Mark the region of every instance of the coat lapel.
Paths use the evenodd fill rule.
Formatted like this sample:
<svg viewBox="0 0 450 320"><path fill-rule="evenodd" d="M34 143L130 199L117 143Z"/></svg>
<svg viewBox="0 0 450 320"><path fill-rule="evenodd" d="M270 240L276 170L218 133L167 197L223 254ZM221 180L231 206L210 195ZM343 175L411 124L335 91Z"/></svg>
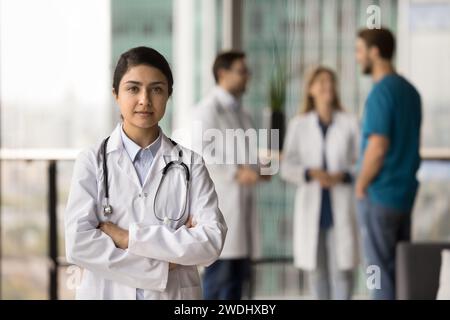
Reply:
<svg viewBox="0 0 450 320"><path fill-rule="evenodd" d="M310 146L312 147L311 151L314 152L315 156L314 158L317 159L321 166L322 166L322 162L324 149L324 142L322 133L319 124L318 116L316 112L312 112L310 115L310 128L311 136L308 140L314 145Z"/></svg>
<svg viewBox="0 0 450 320"><path fill-rule="evenodd" d="M131 160L127 154L123 144L120 132L121 128L121 124L118 124L112 133L108 142L107 151L108 156L111 156L115 161L116 166L118 167L122 174L124 174L140 188L141 186L139 178Z"/></svg>
<svg viewBox="0 0 450 320"><path fill-rule="evenodd" d="M147 184L155 182L156 180L159 184L161 173L164 168L169 162L174 160L178 160L178 150L172 143L168 137L162 132L161 135L161 144L160 148L157 153L150 168L148 175L149 178L145 181L144 188Z"/></svg>

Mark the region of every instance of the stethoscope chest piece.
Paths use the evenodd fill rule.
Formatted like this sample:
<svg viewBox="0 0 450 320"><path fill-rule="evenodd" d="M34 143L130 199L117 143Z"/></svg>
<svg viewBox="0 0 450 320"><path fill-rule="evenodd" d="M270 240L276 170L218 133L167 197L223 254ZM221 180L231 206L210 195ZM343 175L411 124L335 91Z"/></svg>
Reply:
<svg viewBox="0 0 450 320"><path fill-rule="evenodd" d="M107 204L109 205L105 205L103 208L104 214L106 216L111 215L113 211L111 205Z"/></svg>

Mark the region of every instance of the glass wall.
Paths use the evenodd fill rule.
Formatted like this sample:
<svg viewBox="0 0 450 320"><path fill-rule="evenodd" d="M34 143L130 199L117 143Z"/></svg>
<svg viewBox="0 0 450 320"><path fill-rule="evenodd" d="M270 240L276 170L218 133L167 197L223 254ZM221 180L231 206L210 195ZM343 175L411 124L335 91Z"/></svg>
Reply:
<svg viewBox="0 0 450 320"><path fill-rule="evenodd" d="M220 44L220 28L221 0L128 1L110 0L90 1L60 0L0 0L0 30L1 34L0 57L1 145L2 151L38 149L50 158L59 154L60 148L69 149L74 154L108 135L119 120L118 108L111 94L113 69L121 53L135 46L151 46L166 56L176 75L178 65L192 64L192 73L182 82L175 78L175 90L188 89L194 91L192 105L212 86L211 62ZM47 173L49 162L44 160L23 161L1 161L1 299L49 299L49 234ZM63 218L73 166L73 161L57 161L58 204L57 208L59 270L58 294L61 299L74 298L74 291L70 284L71 270L65 265L64 224ZM178 46L179 55L173 53L177 44L174 35L176 9L188 1L192 13L189 26L192 30L193 61L175 61L175 57L184 57L183 47ZM172 130L175 98L171 98L161 127L169 136ZM190 108L180 100L178 108Z"/></svg>
<svg viewBox="0 0 450 320"><path fill-rule="evenodd" d="M396 32L396 19L397 1L324 0L282 0L278 1L262 0L245 0L243 4L243 48L247 53L253 80L245 97L245 106L252 111L257 126L266 127L263 110L269 106L269 88L271 76L277 66L275 62L278 55L289 71L289 80L287 86L287 99L285 110L287 121L298 112L303 93L304 75L312 67L318 64L323 64L336 70L340 84L340 94L345 110L359 114L363 107L365 98L370 88L370 79L361 76L355 61L354 52L356 32L360 28L365 27L368 16L366 9L371 4L379 5L381 9L381 23ZM292 223L294 188L281 181L278 176L274 176L271 182L260 187L258 191L258 212L260 216L263 258L292 257ZM264 297L269 296L278 297L308 295L303 276L289 264L270 263L257 266L255 295ZM364 288L363 275L361 269L356 294L362 297L366 295Z"/></svg>
<svg viewBox="0 0 450 320"><path fill-rule="evenodd" d="M156 1L134 0L129 1L111 0L111 49L112 63L110 68L112 73L121 53L133 47L144 46L152 47L160 52L168 59L169 63L173 61L172 56L172 29L173 25L172 16L172 1ZM172 113L173 107L170 99L166 114L161 124L163 130L170 132L171 128ZM113 125L119 121L119 113L116 108L112 121Z"/></svg>
<svg viewBox="0 0 450 320"><path fill-rule="evenodd" d="M77 151L107 136L119 120L118 108L111 94L112 72L120 54L129 48L142 45L154 47L167 57L175 75L175 95L170 100L166 115L160 126L169 135L181 124L187 124L191 108L214 86L211 70L213 59L222 46L222 0L98 0L94 1L64 0L0 0L0 60L1 150L40 148L53 157L62 147ZM369 78L361 76L354 59L355 32L366 24L368 5L378 5L381 10L381 22L396 33L400 41L410 39L407 44L398 44L403 48L414 48L414 54L398 53L399 67L423 91L425 116L424 147L449 148L449 117L445 75L450 73L448 62L448 24L441 15L448 12L449 5L429 6L405 0L243 0L242 49L246 51L253 78L244 99L244 106L250 110L258 128L266 126L265 110L269 107L269 84L276 67L276 53L286 65L289 73L285 111L287 121L297 113L303 94L304 74L312 65L323 64L336 70L339 78L339 90L343 104L348 111L361 114L371 83ZM48 161L1 161L1 299L47 299L49 286L47 182ZM257 201L262 259L287 259L254 266L254 296L271 298L308 297L308 290L304 283L304 275L292 267L292 223L294 188L286 184L277 175L257 188ZM415 240L450 240L450 218L450 169L448 161L424 163L419 175L422 182L414 213L413 236ZM63 263L65 255L63 217L74 161L58 161L58 253ZM64 263L59 267L59 298L72 299L75 293L68 284L71 274ZM362 268L358 272L357 297L366 297ZM412 9L400 10L402 3L413 3ZM399 25L398 18L406 12L408 16ZM417 23L424 15L430 23Z"/></svg>
<svg viewBox="0 0 450 320"><path fill-rule="evenodd" d="M450 1L431 2L417 1L408 1L402 0L399 7L399 43L398 58L400 71L408 77L420 91L423 107L422 146L434 153L439 153L439 150L450 150L450 108L450 93L446 86L441 84L450 82L450 23L448 19L442 18L450 15ZM413 229L414 239L424 241L441 241L450 240L450 191L448 187L450 180L450 163L446 161L428 161L423 164L419 174L422 183L420 189L414 212L415 225Z"/></svg>
<svg viewBox="0 0 450 320"><path fill-rule="evenodd" d="M1 144L2 150L38 148L42 150L58 148L84 148L104 136L109 129L110 107L110 24L109 1L105 0L96 1L2 0L0 4L0 68ZM5 299L48 299L48 271L51 264L48 259L48 236L49 224L47 212L47 161L1 161L1 297ZM59 197L59 253L64 256L62 217L73 163L61 163L58 169L60 176L58 193ZM48 157L55 157L55 152L48 150Z"/></svg>

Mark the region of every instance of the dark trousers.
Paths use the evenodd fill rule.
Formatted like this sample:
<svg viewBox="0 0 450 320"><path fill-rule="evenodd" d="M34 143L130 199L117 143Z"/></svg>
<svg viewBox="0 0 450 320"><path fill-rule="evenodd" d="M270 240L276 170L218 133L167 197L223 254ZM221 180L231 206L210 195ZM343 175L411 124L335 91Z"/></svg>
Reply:
<svg viewBox="0 0 450 320"><path fill-rule="evenodd" d="M250 266L249 259L245 258L246 259L219 259L210 266L205 268L203 279L203 295L205 300L240 300L242 296L242 290L243 284L249 275L249 270Z"/></svg>
<svg viewBox="0 0 450 320"><path fill-rule="evenodd" d="M395 276L396 246L399 241L410 241L411 216L411 212L404 212L374 203L367 197L358 201L357 208L363 248L367 270L367 286L373 299L380 300L391 300L395 299Z"/></svg>

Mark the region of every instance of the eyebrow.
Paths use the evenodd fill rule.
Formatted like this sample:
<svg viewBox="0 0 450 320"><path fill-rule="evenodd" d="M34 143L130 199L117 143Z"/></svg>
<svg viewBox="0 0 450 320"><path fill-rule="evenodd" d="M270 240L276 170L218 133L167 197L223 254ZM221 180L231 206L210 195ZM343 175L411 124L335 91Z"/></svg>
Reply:
<svg viewBox="0 0 450 320"><path fill-rule="evenodd" d="M131 80L127 81L124 83L129 84L142 85L142 82ZM153 85L165 84L165 82L161 81L154 81L156 82L152 82L148 85L155 86Z"/></svg>

